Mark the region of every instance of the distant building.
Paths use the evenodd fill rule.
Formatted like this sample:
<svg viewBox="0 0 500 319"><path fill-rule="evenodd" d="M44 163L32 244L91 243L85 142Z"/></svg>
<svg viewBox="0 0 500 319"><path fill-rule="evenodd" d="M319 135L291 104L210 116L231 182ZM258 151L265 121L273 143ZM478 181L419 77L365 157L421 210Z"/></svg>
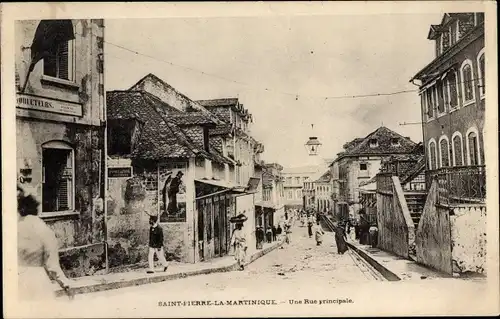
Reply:
<svg viewBox="0 0 500 319"><path fill-rule="evenodd" d="M105 251L106 239L104 212L102 203L105 196L104 170L106 165L104 138L106 121L103 68L104 64L104 21L100 19L76 19L72 20L30 20L16 21L15 26L16 134L16 148L18 183L24 188L30 188L40 202L39 215L54 231L58 241L62 268L69 277L89 275L105 268L107 263Z"/></svg>
<svg viewBox="0 0 500 319"><path fill-rule="evenodd" d="M295 208L304 208L304 200L303 193L304 183L313 175L317 173L320 168L319 166L303 166L305 167L285 168L283 170L284 185L285 205L286 209Z"/></svg>
<svg viewBox="0 0 500 319"><path fill-rule="evenodd" d="M284 222L284 215L285 211L284 200L284 192L282 172L283 168L280 164L274 163L266 164L262 163L261 167L262 185L262 189L261 187L262 195L260 199L255 201L256 209L256 226L262 226L265 230L269 226L277 226L280 222Z"/></svg>
<svg viewBox="0 0 500 319"><path fill-rule="evenodd" d="M350 215L356 215L360 208L360 184L374 178L381 168L381 162L383 158L393 155L411 153L417 144L405 137L383 126L362 138L357 138L344 145L344 151L338 154L338 156L330 166L333 183L333 196L336 203L335 211L346 215L348 211ZM336 187L338 184L338 192Z"/></svg>

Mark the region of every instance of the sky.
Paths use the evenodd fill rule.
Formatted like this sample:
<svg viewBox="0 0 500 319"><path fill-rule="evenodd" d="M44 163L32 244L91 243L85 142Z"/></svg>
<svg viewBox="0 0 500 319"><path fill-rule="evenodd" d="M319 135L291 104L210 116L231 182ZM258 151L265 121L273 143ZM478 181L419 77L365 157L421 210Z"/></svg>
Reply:
<svg viewBox="0 0 500 319"><path fill-rule="evenodd" d="M194 18L136 19L106 20L106 90L120 90L127 89L148 73L153 73L193 100L230 97L237 97L253 115L252 135L266 146L261 158L269 162L277 162L286 167L304 166L313 163L304 145L311 135L317 136L322 144L319 157L333 159L345 143L357 137L363 137L383 125L417 142L422 141L421 125L399 125L404 122L420 122L420 106L417 92L385 96L354 98L324 98L397 92L418 89L408 80L433 59L433 43L426 38L430 25L439 23L443 15L435 14L352 15Z"/></svg>

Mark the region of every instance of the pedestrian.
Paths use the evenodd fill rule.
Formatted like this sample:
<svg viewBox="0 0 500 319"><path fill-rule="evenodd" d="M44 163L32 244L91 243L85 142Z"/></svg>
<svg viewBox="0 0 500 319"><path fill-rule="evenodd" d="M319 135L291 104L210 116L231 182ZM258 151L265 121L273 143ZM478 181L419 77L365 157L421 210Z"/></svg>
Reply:
<svg viewBox="0 0 500 319"><path fill-rule="evenodd" d="M239 266L239 270L244 270L244 266L246 261L247 243L246 233L243 230L243 223L237 223L231 239L231 246L235 246L235 258Z"/></svg>
<svg viewBox="0 0 500 319"><path fill-rule="evenodd" d="M33 195L26 195L24 190L18 186L18 194L17 198L18 206L18 223L17 227L18 257L18 291L20 299L33 301L42 300L56 299L55 290L51 280L53 280L72 298L70 288L72 281L68 279L61 269L59 260L58 243L54 232L38 215L38 211L39 203Z"/></svg>
<svg viewBox="0 0 500 319"><path fill-rule="evenodd" d="M262 226L258 225L260 226L257 226L256 231L257 249L259 249L259 250L263 248L264 236L265 238L264 232Z"/></svg>
<svg viewBox="0 0 500 319"><path fill-rule="evenodd" d="M285 220L288 220L288 211L286 211L285 214Z"/></svg>
<svg viewBox="0 0 500 319"><path fill-rule="evenodd" d="M359 229L360 233L359 240L360 244L364 245L368 245L370 244L369 233L370 224L368 220L364 210L360 212L360 225Z"/></svg>
<svg viewBox="0 0 500 319"><path fill-rule="evenodd" d="M373 223L369 229L370 239L370 243L372 248L376 248L378 243L378 228L376 224L377 223Z"/></svg>
<svg viewBox="0 0 500 319"><path fill-rule="evenodd" d="M315 238L317 246L320 246L322 243L322 238L324 234L324 232L320 224L319 219L316 223L315 229L314 230L315 234Z"/></svg>
<svg viewBox="0 0 500 319"><path fill-rule="evenodd" d="M158 216L150 216L149 222L150 226L149 237L149 251L148 258L149 268L147 271L148 274L151 274L155 272L154 267L154 255L156 254L157 258L162 263L164 273L168 267L168 263L166 260L163 245L164 247L164 239L163 232L162 228L158 224Z"/></svg>
<svg viewBox="0 0 500 319"><path fill-rule="evenodd" d="M335 227L335 240L337 248L338 254L343 255L348 249L346 241L347 240L345 232L345 227L346 226L341 223Z"/></svg>
<svg viewBox="0 0 500 319"><path fill-rule="evenodd" d="M281 237L283 229L282 230L281 225L278 224L277 230L276 231L278 239L280 240L282 239Z"/></svg>
<svg viewBox="0 0 500 319"><path fill-rule="evenodd" d="M272 241L272 230L271 226L268 226L266 231L266 235L267 243L271 243Z"/></svg>
<svg viewBox="0 0 500 319"><path fill-rule="evenodd" d="M309 216L308 219L307 225L309 238L311 238L313 234L312 230L313 224L312 216Z"/></svg>
<svg viewBox="0 0 500 319"><path fill-rule="evenodd" d="M272 228L272 233L273 241L276 241L277 239L277 229L275 225L273 225Z"/></svg>
<svg viewBox="0 0 500 319"><path fill-rule="evenodd" d="M291 226L288 224L286 224L285 227L285 242L288 244L292 243L291 242L291 235L292 231L291 230Z"/></svg>

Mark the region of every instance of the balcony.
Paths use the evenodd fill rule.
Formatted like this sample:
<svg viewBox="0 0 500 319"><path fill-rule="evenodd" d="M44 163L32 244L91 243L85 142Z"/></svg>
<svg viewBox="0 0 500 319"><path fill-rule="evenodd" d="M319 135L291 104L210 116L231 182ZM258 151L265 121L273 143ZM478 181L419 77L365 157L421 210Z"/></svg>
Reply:
<svg viewBox="0 0 500 319"><path fill-rule="evenodd" d="M476 166L461 166L441 168L436 170L426 171L426 179L427 189L429 189L433 180L436 179L438 183L438 196L437 203L444 205L452 205L470 203L485 203L486 191L486 170L484 165L480 165Z"/></svg>

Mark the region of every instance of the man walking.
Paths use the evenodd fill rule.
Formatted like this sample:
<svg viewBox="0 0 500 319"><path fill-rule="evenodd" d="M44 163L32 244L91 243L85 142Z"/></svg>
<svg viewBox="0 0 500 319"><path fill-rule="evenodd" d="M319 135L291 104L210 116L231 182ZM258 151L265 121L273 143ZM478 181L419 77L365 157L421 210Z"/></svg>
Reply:
<svg viewBox="0 0 500 319"><path fill-rule="evenodd" d="M163 270L166 271L168 267L168 263L165 258L164 250L163 245L163 240L164 240L162 228L158 224L158 216L150 216L149 225L150 223L149 240L149 252L148 257L149 269L146 273L150 274L154 273L154 255L156 254L157 257L162 264L164 268Z"/></svg>

